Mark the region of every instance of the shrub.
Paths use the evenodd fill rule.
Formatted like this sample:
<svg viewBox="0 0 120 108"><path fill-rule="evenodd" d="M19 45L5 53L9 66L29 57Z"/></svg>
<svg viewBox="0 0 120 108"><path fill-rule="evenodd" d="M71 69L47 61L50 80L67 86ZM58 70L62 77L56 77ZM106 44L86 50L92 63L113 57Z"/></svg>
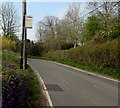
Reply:
<svg viewBox="0 0 120 108"><path fill-rule="evenodd" d="M31 50L28 50L29 54L29 55L36 56L42 56L43 54L43 48L41 44L39 43L34 43L36 44L32 44L29 49Z"/></svg>
<svg viewBox="0 0 120 108"><path fill-rule="evenodd" d="M16 107L23 108L24 106L27 93L28 89L29 81L29 75L27 75L23 73L19 74L21 73L17 72L18 70L15 69L13 65L10 66L12 67L7 67L3 69L2 82L2 106L3 108Z"/></svg>
<svg viewBox="0 0 120 108"><path fill-rule="evenodd" d="M2 48L5 49L10 49L14 50L16 47L16 42L11 40L4 36L2 38Z"/></svg>
<svg viewBox="0 0 120 108"><path fill-rule="evenodd" d="M64 50L69 49L74 47L74 44L72 43L65 43L61 45L61 50Z"/></svg>
<svg viewBox="0 0 120 108"><path fill-rule="evenodd" d="M40 106L46 105L45 102L45 100L42 94L40 87L39 82L36 75L31 69L28 65L28 69L24 70L23 69L19 69L20 60L19 57L19 53L14 53L16 52L6 50L2 50L2 84L2 108L36 108L40 108ZM0 76L1 78L1 74Z"/></svg>
<svg viewBox="0 0 120 108"><path fill-rule="evenodd" d="M113 40L113 41L100 44L93 43L89 43L83 46L78 46L77 48L73 48L68 50L62 50L49 52L45 55L48 57L56 59L63 60L65 61L83 65L90 66L101 69L107 68L108 69L117 70L116 72L118 73L117 71L118 71L120 66L119 63L119 50L120 48L118 46L118 39L117 39ZM107 73L110 74L112 73Z"/></svg>

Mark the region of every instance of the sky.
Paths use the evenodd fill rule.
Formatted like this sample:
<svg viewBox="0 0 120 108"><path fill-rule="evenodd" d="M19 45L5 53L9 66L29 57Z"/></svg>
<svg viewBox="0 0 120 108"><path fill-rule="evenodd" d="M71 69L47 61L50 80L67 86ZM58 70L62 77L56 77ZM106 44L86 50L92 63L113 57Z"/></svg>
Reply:
<svg viewBox="0 0 120 108"><path fill-rule="evenodd" d="M85 10L85 2L89 0L27 0L27 15L29 15L33 16L33 28L31 29L27 29L27 38L31 40L37 40L36 36L35 35L36 33L37 23L41 20L46 16L55 16L62 19L64 17L65 13L67 10L70 4L74 3L72 2L76 2L78 1L81 5L81 10L83 11L83 15L87 13ZM22 0L2 0L2 2L9 1L14 1L14 4L17 11L18 16L19 16L20 23L22 26ZM21 36L22 30L20 29L21 31L19 33L20 38ZM92 0L90 1L94 1L96 0Z"/></svg>
<svg viewBox="0 0 120 108"><path fill-rule="evenodd" d="M29 2L27 6L27 11L28 15L32 15L33 17L33 30L28 30L29 34L31 35L30 38L33 39L35 38L35 33L32 32L35 31L36 33L36 27L38 22L44 18L46 16L55 16L59 18L61 18L65 15L64 14L68 7L68 3L62 2L64 3L46 2L48 3L44 2L46 3L42 2ZM34 35L33 37L31 36Z"/></svg>
<svg viewBox="0 0 120 108"><path fill-rule="evenodd" d="M35 35L36 34L37 24L41 19L42 21L45 16L55 16L61 19L64 17L65 13L67 10L70 4L74 3L72 2L27 2L27 15L29 15L33 16L33 25L32 29L27 29L27 38L31 40L36 41L37 39ZM15 9L17 10L17 14L19 17L19 21L22 26L22 2L14 2ZM19 35L19 38L23 37L22 36L22 29L20 29L20 31L18 35ZM85 4L81 2L79 2L82 4Z"/></svg>
<svg viewBox="0 0 120 108"><path fill-rule="evenodd" d="M42 21L45 16L55 16L61 19L64 17L65 13L67 10L70 4L74 3L72 2L28 2L27 5L27 15L33 16L33 28L31 29L27 29L27 37L28 39L36 41L37 39L35 35L36 35L37 24L41 19ZM20 23L22 24L22 3L20 2L14 2L14 4L20 19ZM20 35L21 38L21 31L19 35ZM81 4L83 3L81 2L80 2Z"/></svg>
<svg viewBox="0 0 120 108"><path fill-rule="evenodd" d="M31 35L30 37L33 41L35 37L36 28L37 24L40 20L44 20L42 19L46 16L55 16L59 18L62 18L64 16L65 12L67 9L69 4L64 2L61 3L60 1L60 3L56 2L46 2L48 3L44 2L29 2L27 5L27 11L28 15L32 15L33 17L33 30L28 30L29 34ZM32 38L32 34L34 35ZM33 32L34 30L34 34Z"/></svg>

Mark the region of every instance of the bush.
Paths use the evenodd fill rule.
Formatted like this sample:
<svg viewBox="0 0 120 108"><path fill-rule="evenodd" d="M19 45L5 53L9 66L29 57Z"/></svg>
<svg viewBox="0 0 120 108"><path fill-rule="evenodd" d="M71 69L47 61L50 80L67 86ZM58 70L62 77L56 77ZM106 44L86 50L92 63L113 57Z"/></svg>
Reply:
<svg viewBox="0 0 120 108"><path fill-rule="evenodd" d="M2 48L5 49L9 49L13 50L16 49L16 42L11 40L4 36L2 38Z"/></svg>
<svg viewBox="0 0 120 108"><path fill-rule="evenodd" d="M30 51L30 55L35 56L42 56L43 54L43 49L42 45L38 44L40 43L35 43L35 44L31 46Z"/></svg>
<svg viewBox="0 0 120 108"><path fill-rule="evenodd" d="M4 71L2 78L2 98L3 96L2 101L2 107L5 108L14 107L16 107L20 106L18 107L20 108L24 107L26 97L29 85L29 76L24 73L21 73L21 74L17 72L17 70L11 67L7 67L3 69L3 73Z"/></svg>
<svg viewBox="0 0 120 108"><path fill-rule="evenodd" d="M120 66L119 61L119 50L120 48L118 46L118 39L116 39L110 42L102 43L104 44L89 43L83 46L78 46L77 48L73 48L69 50L65 50L61 51L63 50L48 52L46 55L46 56L52 58L61 60L74 63L78 64L87 65L85 66L90 66L101 69L108 68L106 69L118 70L116 71L118 74L119 70L118 72ZM110 74L112 73L107 73Z"/></svg>
<svg viewBox="0 0 120 108"><path fill-rule="evenodd" d="M65 43L61 45L61 50L64 50L69 49L74 47L74 44L72 43Z"/></svg>
<svg viewBox="0 0 120 108"><path fill-rule="evenodd" d="M27 70L25 70L19 69L20 60L19 58L19 54L11 51L5 50L3 50L2 53L3 57L2 55L2 94L1 93L0 96L1 99L1 94L2 96L2 107L5 108L39 108L41 106L45 105L45 99L44 99L41 91L40 88L39 82L36 75L31 69L29 66Z"/></svg>

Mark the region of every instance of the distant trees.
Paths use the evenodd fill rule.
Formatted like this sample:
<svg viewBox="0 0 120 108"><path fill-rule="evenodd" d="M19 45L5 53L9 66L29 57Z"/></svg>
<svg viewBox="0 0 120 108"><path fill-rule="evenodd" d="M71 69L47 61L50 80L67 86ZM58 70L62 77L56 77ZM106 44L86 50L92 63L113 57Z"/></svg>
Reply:
<svg viewBox="0 0 120 108"><path fill-rule="evenodd" d="M49 50L56 49L60 49L58 47L60 46L58 46L60 42L59 41L59 36L58 38L59 34L59 32L58 28L59 30L58 25L60 20L56 17L52 16L48 16L46 17L41 21L38 23L37 33L36 34L38 38L39 42L43 43L43 46L45 50L45 52Z"/></svg>
<svg viewBox="0 0 120 108"><path fill-rule="evenodd" d="M60 19L54 16L48 16L46 17L38 23L37 32L36 34L38 38L39 42L43 43L43 48L44 46L45 52L46 52L50 50L67 49L71 48L72 47L76 47L80 40L80 23L81 25L80 20L80 5L78 4L72 3L74 4L70 5L68 11L66 13L64 18L62 19Z"/></svg>
<svg viewBox="0 0 120 108"><path fill-rule="evenodd" d="M27 39L26 44L26 48L27 52L26 50L28 57L29 55L34 56L43 56L43 46L41 42L34 42L29 40L31 39Z"/></svg>
<svg viewBox="0 0 120 108"><path fill-rule="evenodd" d="M87 18L82 17L79 3L74 3L71 5L69 7L63 19L60 19L54 16L48 16L44 18L44 19L40 21L37 27L37 32L36 34L38 38L38 42L43 43L40 45L42 45L44 53L46 53L51 50L58 50L62 49L63 50L68 49L74 47L74 48L79 45L83 45L90 41L96 39L94 38L98 37L97 41L103 39L105 43L105 41L110 41L118 37L120 33L119 30L118 18L119 20L118 11L118 3L116 2L91 2L87 3L88 10L90 10L87 15Z"/></svg>
<svg viewBox="0 0 120 108"><path fill-rule="evenodd" d="M71 4L73 5L70 5L66 13L64 18L67 23L67 26L69 30L68 37L68 39L74 43L74 47L76 47L79 41L80 35L80 25L81 27L80 23L81 25L80 21L81 23L80 14L80 5L75 3Z"/></svg>
<svg viewBox="0 0 120 108"><path fill-rule="evenodd" d="M99 33L101 28L100 19L96 16L93 15L93 16L88 17L87 22L85 25L83 33L85 38L85 41L90 41L88 40L94 39L92 38L96 35L98 35L98 33Z"/></svg>
<svg viewBox="0 0 120 108"><path fill-rule="evenodd" d="M37 35L39 39L39 41L44 41L49 38L56 37L57 35L57 33L56 28L59 22L59 19L56 17L52 16L48 16L46 17L41 21L38 23Z"/></svg>
<svg viewBox="0 0 120 108"><path fill-rule="evenodd" d="M103 0L103 2L91 2L88 4L89 10L90 8L94 10L96 9L96 11L92 12L92 15L96 16L98 19L99 17L100 23L101 28L99 33L103 36L103 38L109 41L110 40L117 38L119 35L119 31L118 33L119 29L119 25L118 21L119 17L118 13L119 9L118 11L119 2L106 2ZM100 8L97 8L98 7Z"/></svg>
<svg viewBox="0 0 120 108"><path fill-rule="evenodd" d="M41 44L42 43L35 43L31 45L32 46L28 48L30 48L30 52L29 55L36 56L43 56L43 48Z"/></svg>

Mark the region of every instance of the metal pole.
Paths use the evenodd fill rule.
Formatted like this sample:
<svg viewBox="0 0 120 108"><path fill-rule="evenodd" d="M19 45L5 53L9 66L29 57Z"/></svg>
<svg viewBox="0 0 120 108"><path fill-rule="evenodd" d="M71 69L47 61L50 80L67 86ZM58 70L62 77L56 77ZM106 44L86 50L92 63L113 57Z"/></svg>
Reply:
<svg viewBox="0 0 120 108"><path fill-rule="evenodd" d="M22 3L22 10L23 14L22 12L23 19L22 28L22 37L21 50L21 56L20 69L25 69L25 43L26 35L25 37L26 33L25 26L25 22L26 8L26 0L23 0Z"/></svg>

